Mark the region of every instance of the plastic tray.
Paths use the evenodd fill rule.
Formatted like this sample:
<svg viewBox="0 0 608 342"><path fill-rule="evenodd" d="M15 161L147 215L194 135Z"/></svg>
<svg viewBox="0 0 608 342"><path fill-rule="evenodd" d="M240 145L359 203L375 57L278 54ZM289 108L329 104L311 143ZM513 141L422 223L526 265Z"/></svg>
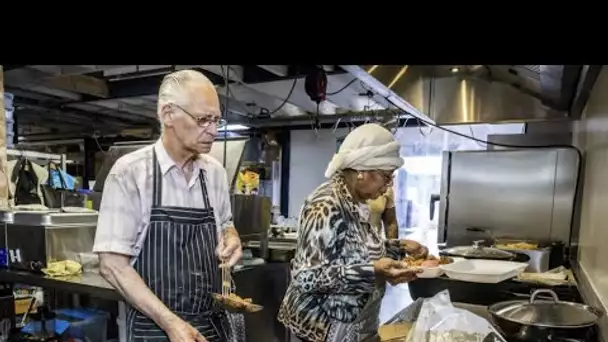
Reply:
<svg viewBox="0 0 608 342"><path fill-rule="evenodd" d="M516 262L495 260L473 259L469 259L454 263L440 266L448 277L452 279L469 282L495 284L515 277L522 273L527 268L528 264Z"/></svg>
<svg viewBox="0 0 608 342"><path fill-rule="evenodd" d="M418 279L419 278L437 278L443 275L444 271L441 267L445 265L438 265L440 266L430 268L426 267L420 267L418 268L422 270L422 273L417 274ZM453 262L451 264L465 260L464 258L452 258Z"/></svg>

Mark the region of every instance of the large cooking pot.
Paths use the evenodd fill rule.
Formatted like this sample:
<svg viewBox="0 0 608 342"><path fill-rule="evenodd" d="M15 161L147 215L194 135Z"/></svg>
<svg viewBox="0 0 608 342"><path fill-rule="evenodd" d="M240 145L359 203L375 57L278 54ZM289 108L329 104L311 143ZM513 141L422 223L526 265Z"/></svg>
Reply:
<svg viewBox="0 0 608 342"><path fill-rule="evenodd" d="M547 289L539 289L532 294L529 301L520 300L500 302L489 306L488 310L494 323L508 340L523 341L549 341L588 340L593 332L593 328L602 312L590 306L577 303L560 301L555 293ZM541 294L549 295L551 299L536 299Z"/></svg>

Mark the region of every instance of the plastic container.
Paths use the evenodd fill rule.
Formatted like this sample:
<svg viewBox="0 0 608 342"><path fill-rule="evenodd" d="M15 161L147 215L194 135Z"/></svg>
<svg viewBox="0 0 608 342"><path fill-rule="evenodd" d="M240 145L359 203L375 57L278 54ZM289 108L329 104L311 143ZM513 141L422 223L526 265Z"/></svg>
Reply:
<svg viewBox="0 0 608 342"><path fill-rule="evenodd" d="M70 321L70 326L66 334L72 338L84 341L97 342L106 342L107 338L107 323L110 315L104 311L82 308L76 309L62 309L56 311L59 318Z"/></svg>
<svg viewBox="0 0 608 342"><path fill-rule="evenodd" d="M14 96L12 93L4 92L4 108L7 109L13 110L13 104Z"/></svg>
<svg viewBox="0 0 608 342"><path fill-rule="evenodd" d="M12 121L10 122L14 123L14 108L5 108L5 119L8 121Z"/></svg>
<svg viewBox="0 0 608 342"><path fill-rule="evenodd" d="M14 120L6 118L6 132L14 134Z"/></svg>
<svg viewBox="0 0 608 342"><path fill-rule="evenodd" d="M438 266L438 267L429 268L419 267L422 271L422 273L417 274L418 279L419 278L435 278L439 277L444 274L444 272L442 268Z"/></svg>
<svg viewBox="0 0 608 342"><path fill-rule="evenodd" d="M448 277L452 279L469 282L495 284L515 277L522 273L528 267L528 263L524 263L496 260L474 259L469 259L454 263L440 266Z"/></svg>
<svg viewBox="0 0 608 342"><path fill-rule="evenodd" d="M436 267L419 267L422 271L422 273L417 274L417 278L436 278L441 276L445 273L443 269L440 267L443 265L440 265ZM460 262L461 261L466 259L460 258L452 258L453 262L452 263Z"/></svg>
<svg viewBox="0 0 608 342"><path fill-rule="evenodd" d="M14 147L14 141L13 143L14 137L14 133L12 131L10 132L7 131L6 138L6 144L7 148L11 148Z"/></svg>

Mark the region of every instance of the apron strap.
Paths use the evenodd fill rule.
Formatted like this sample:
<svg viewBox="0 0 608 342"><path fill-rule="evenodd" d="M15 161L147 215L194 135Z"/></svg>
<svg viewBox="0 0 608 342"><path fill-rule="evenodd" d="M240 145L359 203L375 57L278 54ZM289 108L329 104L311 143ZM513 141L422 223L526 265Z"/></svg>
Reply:
<svg viewBox="0 0 608 342"><path fill-rule="evenodd" d="M155 150L153 148L153 166L154 164L153 171L153 207L157 207L161 206L162 200L162 174Z"/></svg>
<svg viewBox="0 0 608 342"><path fill-rule="evenodd" d="M202 192L205 208L209 209L211 208L207 189L205 177L205 172L201 167L199 174L199 180Z"/></svg>

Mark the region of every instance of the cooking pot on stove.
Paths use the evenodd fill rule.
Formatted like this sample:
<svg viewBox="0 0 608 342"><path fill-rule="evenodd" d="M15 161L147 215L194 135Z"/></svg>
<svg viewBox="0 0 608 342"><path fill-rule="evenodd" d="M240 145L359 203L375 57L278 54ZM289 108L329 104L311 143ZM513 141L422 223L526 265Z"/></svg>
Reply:
<svg viewBox="0 0 608 342"><path fill-rule="evenodd" d="M603 313L597 309L587 305L571 302L564 302L559 300L555 292L547 289L539 289L532 294L529 300L519 300L500 302L489 306L488 310L494 323L508 340L521 341L570 341L575 340L588 341L593 333L592 329ZM536 299L542 294L549 295L551 299Z"/></svg>
<svg viewBox="0 0 608 342"><path fill-rule="evenodd" d="M473 246L459 246L446 249L440 252L441 255L456 257L460 257L468 259L482 259L499 260L523 262L527 262L531 259L528 255L522 254L491 247L486 247L480 244L485 240L478 240L473 242Z"/></svg>

